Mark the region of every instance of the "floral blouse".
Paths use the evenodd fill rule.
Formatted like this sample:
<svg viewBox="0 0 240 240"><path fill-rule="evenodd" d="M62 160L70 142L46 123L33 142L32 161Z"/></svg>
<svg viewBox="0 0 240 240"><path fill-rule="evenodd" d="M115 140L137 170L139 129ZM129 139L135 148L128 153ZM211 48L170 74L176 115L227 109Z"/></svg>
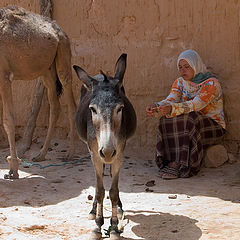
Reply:
<svg viewBox="0 0 240 240"><path fill-rule="evenodd" d="M172 108L172 112L167 117L171 118L179 115L193 111L198 111L207 116L211 118L220 124L224 128L226 127L224 119L223 104L222 90L220 84L216 78L210 78L206 80L199 84L194 83L190 81L186 81L181 77L176 79L173 84L170 93L167 98L160 102L155 103L159 106L166 103L171 104Z"/></svg>

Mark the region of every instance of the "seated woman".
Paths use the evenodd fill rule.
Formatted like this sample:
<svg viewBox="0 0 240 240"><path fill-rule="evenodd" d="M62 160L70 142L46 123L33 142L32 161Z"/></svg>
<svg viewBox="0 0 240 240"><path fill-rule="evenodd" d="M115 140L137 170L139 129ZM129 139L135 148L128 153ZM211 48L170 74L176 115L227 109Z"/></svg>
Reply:
<svg viewBox="0 0 240 240"><path fill-rule="evenodd" d="M158 130L156 150L156 162L160 170L158 175L164 179L172 179L180 177L189 177L197 174L200 169L203 158L203 152L206 147L210 145L215 144L222 138L225 132L225 125L223 107L222 89L217 79L207 71L198 53L193 50L186 50L179 55L177 62L177 67L181 77L175 80L172 86L171 91L167 98L160 102L157 102L147 106L146 111L149 116L160 116L159 126Z"/></svg>

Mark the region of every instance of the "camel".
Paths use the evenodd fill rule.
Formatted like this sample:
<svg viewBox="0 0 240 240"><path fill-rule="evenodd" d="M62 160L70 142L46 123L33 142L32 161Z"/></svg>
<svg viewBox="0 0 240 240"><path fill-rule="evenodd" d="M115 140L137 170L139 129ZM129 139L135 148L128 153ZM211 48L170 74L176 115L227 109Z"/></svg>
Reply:
<svg viewBox="0 0 240 240"><path fill-rule="evenodd" d="M4 178L15 179L19 178L18 169L20 160L18 157L15 140L15 130L13 104L11 86L12 81L17 80L33 80L40 76L47 89L50 110L49 125L45 142L38 156L33 159L35 161L44 161L58 117L60 109L59 96L63 90L67 100L68 111L68 115L70 126L69 134L70 138L70 145L67 157L69 161L73 157L74 149L75 114L76 106L73 95L72 88L71 53L69 40L67 36L56 23L48 18L28 11L22 8L14 6L11 6L0 9L0 93L2 98L3 108L3 125L8 137L10 149L10 156L7 157L10 167L9 173L4 176Z"/></svg>

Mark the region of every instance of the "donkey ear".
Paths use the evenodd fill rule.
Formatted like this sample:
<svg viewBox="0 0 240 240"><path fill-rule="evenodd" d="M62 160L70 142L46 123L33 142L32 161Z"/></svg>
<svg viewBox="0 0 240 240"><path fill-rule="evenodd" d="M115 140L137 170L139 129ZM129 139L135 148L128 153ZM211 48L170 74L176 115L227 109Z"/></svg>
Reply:
<svg viewBox="0 0 240 240"><path fill-rule="evenodd" d="M93 89L92 88L92 85L93 81L96 81L88 75L82 68L76 65L73 66L73 67L75 71L76 72L78 77L83 83L85 87L89 90Z"/></svg>
<svg viewBox="0 0 240 240"><path fill-rule="evenodd" d="M122 84L122 82L125 72L126 68L126 64L127 54L123 53L119 58L117 61L115 68L115 74L114 78L115 78L119 79Z"/></svg>

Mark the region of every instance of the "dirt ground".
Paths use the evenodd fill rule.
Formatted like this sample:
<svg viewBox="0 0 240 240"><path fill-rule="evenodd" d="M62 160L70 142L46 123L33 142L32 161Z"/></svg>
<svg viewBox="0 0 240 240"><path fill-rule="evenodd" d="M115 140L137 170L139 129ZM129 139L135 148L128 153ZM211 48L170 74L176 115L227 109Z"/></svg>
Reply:
<svg viewBox="0 0 240 240"><path fill-rule="evenodd" d="M203 168L198 176L187 179L179 179L168 181L160 179L157 175L157 169L151 157L146 157L142 154L133 153L130 148L127 148L124 155L124 162L120 177L120 194L125 212L124 231L121 236L126 240L138 239L155 240L181 240L214 239L240 240L240 181L234 178L236 172L240 170L240 160L233 164L227 164L216 169ZM8 154L8 148L0 149L0 239L17 240L40 239L73 240L77 239L84 240L89 238L94 222L88 219L88 214L91 208L92 201L89 196L94 196L95 177L91 161L88 157L75 163L62 166L54 166L42 169L37 166L25 167L20 165L20 179L12 181L2 179L8 168L5 158ZM61 164L67 150L65 141L54 139L46 162L41 162L42 165L55 164ZM43 140L38 140L26 154L24 159L31 164L30 158L38 153ZM110 201L106 192L104 213L105 219L104 229L108 229L110 216ZM87 149L83 144L79 143L76 160L87 155ZM109 168L106 167L105 188L109 189L110 183Z"/></svg>

